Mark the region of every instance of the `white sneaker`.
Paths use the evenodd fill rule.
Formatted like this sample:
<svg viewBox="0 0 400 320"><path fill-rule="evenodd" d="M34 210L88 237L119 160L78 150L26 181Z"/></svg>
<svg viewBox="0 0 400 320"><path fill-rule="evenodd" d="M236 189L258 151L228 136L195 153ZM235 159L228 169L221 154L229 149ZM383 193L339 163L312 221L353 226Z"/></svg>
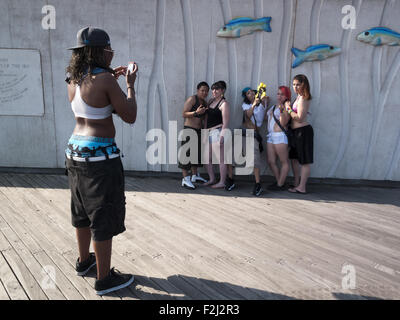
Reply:
<svg viewBox="0 0 400 320"><path fill-rule="evenodd" d="M198 181L200 181L204 183L208 182L207 180L203 178L198 174L199 175L192 175L191 180L191 182L195 182L194 183Z"/></svg>
<svg viewBox="0 0 400 320"><path fill-rule="evenodd" d="M182 187L188 188L190 189L194 189L196 188L192 183L190 179L190 176L188 176L182 179Z"/></svg>

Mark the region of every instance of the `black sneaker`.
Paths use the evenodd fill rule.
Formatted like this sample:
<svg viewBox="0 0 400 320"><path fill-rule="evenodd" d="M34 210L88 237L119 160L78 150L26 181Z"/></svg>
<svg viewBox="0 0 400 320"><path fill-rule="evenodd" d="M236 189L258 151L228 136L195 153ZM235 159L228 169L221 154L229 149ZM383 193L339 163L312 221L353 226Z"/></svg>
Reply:
<svg viewBox="0 0 400 320"><path fill-rule="evenodd" d="M253 195L258 196L260 196L263 191L263 190L260 183L256 183L254 186L253 191Z"/></svg>
<svg viewBox="0 0 400 320"><path fill-rule="evenodd" d="M79 258L77 259L76 266L76 271L78 276L83 276L87 274L91 268L95 266L96 264L96 258L94 253L90 253L89 258L86 260L82 262L79 262Z"/></svg>
<svg viewBox="0 0 400 320"><path fill-rule="evenodd" d="M118 271L115 271L113 267L110 271L109 275L103 279L95 281L95 286L96 294L98 295L102 295L107 294L111 292L119 290L128 286L134 281L134 276L130 274L123 274Z"/></svg>
<svg viewBox="0 0 400 320"><path fill-rule="evenodd" d="M230 191L234 189L236 186L233 179L232 179L228 177L227 177L225 185L225 189L226 191Z"/></svg>

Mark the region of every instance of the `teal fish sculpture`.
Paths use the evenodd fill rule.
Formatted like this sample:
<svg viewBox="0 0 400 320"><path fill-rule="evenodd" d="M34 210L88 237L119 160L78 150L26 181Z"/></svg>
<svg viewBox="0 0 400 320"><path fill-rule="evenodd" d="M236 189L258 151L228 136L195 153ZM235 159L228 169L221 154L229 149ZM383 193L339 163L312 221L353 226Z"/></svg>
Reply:
<svg viewBox="0 0 400 320"><path fill-rule="evenodd" d="M271 17L265 17L257 19L250 18L246 17L239 17L230 21L220 29L217 33L217 37L237 38L242 37L240 36L251 34L256 31L272 32L270 24L271 20Z"/></svg>
<svg viewBox="0 0 400 320"><path fill-rule="evenodd" d="M367 30L358 34L356 39L362 42L370 44L376 46L386 45L391 46L400 46L400 34L388 28L384 27L376 27Z"/></svg>
<svg viewBox="0 0 400 320"><path fill-rule="evenodd" d="M321 61L326 59L337 55L341 53L341 48L332 46L327 44L317 44L319 45L314 45L307 47L305 51L295 48L290 49L296 57L292 65L292 68L296 68L301 64L306 61Z"/></svg>

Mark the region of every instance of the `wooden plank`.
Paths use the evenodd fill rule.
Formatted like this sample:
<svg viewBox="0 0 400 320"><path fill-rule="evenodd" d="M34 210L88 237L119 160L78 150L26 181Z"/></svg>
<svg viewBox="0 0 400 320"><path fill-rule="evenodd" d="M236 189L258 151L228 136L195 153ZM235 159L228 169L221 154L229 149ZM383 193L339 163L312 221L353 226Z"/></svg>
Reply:
<svg viewBox="0 0 400 320"><path fill-rule="evenodd" d="M182 261L177 262L178 265L174 265L172 268L172 270L176 271L180 269L179 268L178 266L181 265L182 265ZM137 237L137 238L134 242L139 244L140 242L140 246L143 247L144 245L146 245L141 242L140 241L140 237ZM176 252L176 248L174 248L174 245L168 244L168 245L175 254ZM196 268L191 265L190 267L191 269ZM150 230L146 230L146 233L150 232L151 232ZM165 265L165 263L163 260L162 265ZM199 267L203 268L204 266L202 265ZM178 245L179 247L179 241L177 241ZM153 236L149 233L150 237ZM195 262L195 265L197 265L197 262ZM259 299L260 297L261 296L256 297ZM128 245L133 245L133 243ZM157 234L160 236L162 235ZM165 240L161 241L164 242ZM143 228L142 225L141 228ZM124 241L125 243L127 242L125 241ZM175 245L176 247L176 244Z"/></svg>
<svg viewBox="0 0 400 320"><path fill-rule="evenodd" d="M12 187L12 178L8 177L7 179L0 179L0 186L2 183L4 187L1 192L12 202L14 208L18 208L19 215L23 220L27 221L31 224L35 225L35 227L45 234L55 246L58 246L61 252L71 249L65 244L69 242L62 238L62 233L60 233L58 228L55 227L53 221L49 219L46 215L40 212L41 208L39 203L35 203L30 200L28 195L26 198L26 192L18 192L23 190L18 189L20 188Z"/></svg>
<svg viewBox="0 0 400 320"><path fill-rule="evenodd" d="M168 220L171 220L172 217L171 216L173 212L172 208L168 213ZM205 231L204 230L200 230L196 232L192 232L195 234L200 234L201 232L205 233ZM207 237L211 237L214 236L210 233L207 234ZM163 201L164 206L166 207L169 205ZM155 211L160 212L161 209L161 207L159 211L158 208L155 208ZM213 243L218 243L218 241L209 241ZM195 212L190 216L195 216L196 214L196 212ZM187 228L192 228L192 226L190 225L188 225ZM151 206L154 206L154 200L151 204ZM169 222L164 221L164 224ZM231 247L231 244L229 244L229 247ZM260 279L256 280L259 281ZM179 231L182 232L182 230ZM234 241L233 238L232 240ZM181 223L182 225L182 222Z"/></svg>
<svg viewBox="0 0 400 320"><path fill-rule="evenodd" d="M2 232L5 228L4 228L0 230L0 252L9 250L11 249L11 245L10 244L5 237Z"/></svg>
<svg viewBox="0 0 400 320"><path fill-rule="evenodd" d="M13 249L11 250L3 251L2 253L5 259L8 263L19 282L28 296L30 300L48 300L48 298L34 277L31 272L15 251Z"/></svg>
<svg viewBox="0 0 400 320"><path fill-rule="evenodd" d="M5 258L3 254L5 251L0 254L0 280L6 291L11 300L27 300L29 299L26 293L19 282Z"/></svg>
<svg viewBox="0 0 400 320"><path fill-rule="evenodd" d="M47 298L51 300L65 300L65 298L50 277L45 274L43 267L27 249L22 242L14 232L9 228L7 229L3 229L2 232L8 240L12 246L15 252L23 262L37 283L43 291Z"/></svg>
<svg viewBox="0 0 400 320"><path fill-rule="evenodd" d="M10 299L9 295L8 295L6 290L2 282L0 277L0 301L6 300L10 300Z"/></svg>
<svg viewBox="0 0 400 320"><path fill-rule="evenodd" d="M334 298L329 292L340 292L341 268L345 262L355 264L357 271L357 284L375 286L382 283L389 286L400 283L396 277L399 263L398 245L400 241L397 233L400 223L396 205L389 193L381 202L367 199L373 195L373 190L349 192L343 197L337 188L333 193L324 187L302 198L288 193L271 192L260 198L254 198L247 195L251 188L249 183L235 193L230 193L203 188L192 192L180 189L177 179L137 179L127 178L127 232L115 238L113 245L113 260L125 270L137 274L139 291L132 287L112 298L157 299L163 296L184 299L200 296L211 298L262 298L269 299L297 297L313 299L318 296ZM63 254L72 273L75 256L71 243L75 244L76 240L69 224L69 191L64 177L59 176L29 175L10 181L14 177L8 176L5 183L0 176L0 193L5 193L3 200L17 212L17 216L12 218L10 209L3 216L3 226L9 225L29 249L43 241L44 254ZM60 246L52 244L53 234L34 230L30 240L26 232L32 222L40 228L49 223L49 230L54 233L58 227ZM29 187L28 195L12 196L11 191L19 190L18 186ZM43 215L24 210L26 206L39 209ZM384 266L384 271L374 268L377 264ZM85 279L89 290L93 290L92 285ZM380 294L390 296L390 292ZM200 287L202 291L194 292Z"/></svg>
<svg viewBox="0 0 400 320"><path fill-rule="evenodd" d="M65 276L63 271L59 269L59 268L48 256L43 250L34 254L35 258L40 262L42 266L49 267L55 271L55 284L60 291L67 300L83 300L82 296L79 292L74 286L72 282Z"/></svg>
<svg viewBox="0 0 400 320"><path fill-rule="evenodd" d="M30 223L25 222L21 224L18 219L16 219L21 212L14 211L13 214L8 216L8 221L14 230L27 230L23 233L29 234L33 241L29 241L25 244L30 244L29 249L34 254L42 251L42 249L38 250L36 245L31 247L33 243L38 243L46 252L53 261L72 283L77 289L82 296L86 299L101 299L99 296L95 295L93 288L83 279L81 277L77 277L73 265L68 264L66 260L60 254L56 252L57 250L52 241L45 237L41 232L42 228L37 228L36 226L41 224L37 220L28 215L26 218L31 219ZM25 211L21 211L23 212L25 215ZM4 214L3 210L2 214Z"/></svg>

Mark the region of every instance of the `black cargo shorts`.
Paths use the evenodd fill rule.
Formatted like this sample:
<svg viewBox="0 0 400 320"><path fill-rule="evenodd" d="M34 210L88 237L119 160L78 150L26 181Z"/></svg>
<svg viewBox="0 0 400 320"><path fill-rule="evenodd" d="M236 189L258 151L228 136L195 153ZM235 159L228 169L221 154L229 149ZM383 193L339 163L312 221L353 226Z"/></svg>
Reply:
<svg viewBox="0 0 400 320"><path fill-rule="evenodd" d="M77 228L81 228L90 227L93 241L103 241L108 240L126 230L124 223L125 219L125 183L123 166L120 157L115 158L96 162L79 162L66 158L66 168L71 194L71 211L72 225Z"/></svg>

